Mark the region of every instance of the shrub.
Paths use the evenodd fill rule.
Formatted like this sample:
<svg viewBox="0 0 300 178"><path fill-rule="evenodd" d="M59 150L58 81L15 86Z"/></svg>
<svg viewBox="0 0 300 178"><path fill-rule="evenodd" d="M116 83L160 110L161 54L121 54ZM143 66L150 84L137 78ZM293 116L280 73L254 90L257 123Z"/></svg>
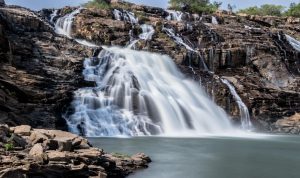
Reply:
<svg viewBox="0 0 300 178"><path fill-rule="evenodd" d="M110 7L110 3L107 2L109 1L103 0L92 0L83 5L86 6L84 7L91 8L105 9L109 9Z"/></svg>
<svg viewBox="0 0 300 178"><path fill-rule="evenodd" d="M285 15L287 16L300 17L300 3L296 4L297 3L291 3L290 8L286 11Z"/></svg>
<svg viewBox="0 0 300 178"><path fill-rule="evenodd" d="M14 144L12 143L8 143L4 144L4 147L6 151L9 151L14 149Z"/></svg>
<svg viewBox="0 0 300 178"><path fill-rule="evenodd" d="M170 7L170 9L178 10L182 11L186 11L192 13L212 13L216 11L221 5L223 3L219 2L215 2L211 3L210 2L209 0L171 0L169 1Z"/></svg>
<svg viewBox="0 0 300 178"><path fill-rule="evenodd" d="M249 15L253 15L268 16L266 15L273 16L283 16L284 6L278 5L266 4L259 7L255 6L240 10L239 13L244 13Z"/></svg>

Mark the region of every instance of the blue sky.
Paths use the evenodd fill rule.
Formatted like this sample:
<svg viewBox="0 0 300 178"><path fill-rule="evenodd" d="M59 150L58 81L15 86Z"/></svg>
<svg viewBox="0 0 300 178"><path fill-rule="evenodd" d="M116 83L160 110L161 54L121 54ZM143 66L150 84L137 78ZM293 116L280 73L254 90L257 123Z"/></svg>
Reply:
<svg viewBox="0 0 300 178"><path fill-rule="evenodd" d="M70 5L76 6L88 1L89 0L6 0L7 5L8 4L12 4L24 6L35 10L38 10L42 8L58 8L63 6ZM298 3L300 0L216 0L222 2L223 2L223 8L227 9L226 8L228 3L235 5L239 8L243 8L251 6L260 5L268 3L282 5L288 7L290 3L294 2ZM168 4L168 0L130 0L128 1L134 2L138 4L144 4L161 7L166 8Z"/></svg>

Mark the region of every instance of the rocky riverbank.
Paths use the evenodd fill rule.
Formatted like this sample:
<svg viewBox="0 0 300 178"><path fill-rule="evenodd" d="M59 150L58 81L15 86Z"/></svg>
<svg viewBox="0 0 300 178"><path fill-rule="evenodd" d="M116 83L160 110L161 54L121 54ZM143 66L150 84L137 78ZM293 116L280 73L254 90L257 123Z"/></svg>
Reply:
<svg viewBox="0 0 300 178"><path fill-rule="evenodd" d="M71 133L57 130L34 129L27 125L23 125L15 127L9 127L6 125L0 125L0 178L47 177L57 177L100 178L119 178L124 177L138 169L146 168L151 161L149 157L142 153L131 156L115 153L106 153L101 149L92 147L88 140L84 138Z"/></svg>

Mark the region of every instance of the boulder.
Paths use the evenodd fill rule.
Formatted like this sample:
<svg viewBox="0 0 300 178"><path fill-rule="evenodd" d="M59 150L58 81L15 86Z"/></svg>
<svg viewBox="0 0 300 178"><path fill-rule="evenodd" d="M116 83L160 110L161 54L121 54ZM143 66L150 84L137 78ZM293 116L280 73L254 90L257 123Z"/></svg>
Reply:
<svg viewBox="0 0 300 178"><path fill-rule="evenodd" d="M274 131L278 132L289 133L296 134L300 134L300 113L297 113L293 115L293 116L278 120L277 120L273 126L274 127Z"/></svg>
<svg viewBox="0 0 300 178"><path fill-rule="evenodd" d="M7 142L9 133L9 127L6 125L0 125L0 142Z"/></svg>
<svg viewBox="0 0 300 178"><path fill-rule="evenodd" d="M33 144L38 143L42 143L49 138L44 134L38 131L34 130L35 131L32 131L30 136L29 139L32 143Z"/></svg>
<svg viewBox="0 0 300 178"><path fill-rule="evenodd" d="M47 160L47 158L45 154L44 155L44 150L41 144L39 143L37 144L36 144L33 146L29 152L29 156L33 158L37 161L40 162L44 162L42 161Z"/></svg>
<svg viewBox="0 0 300 178"><path fill-rule="evenodd" d="M46 153L48 157L49 162L50 161L63 162L68 162L69 158L68 160L66 152L54 151L47 151Z"/></svg>
<svg viewBox="0 0 300 178"><path fill-rule="evenodd" d="M23 125L15 127L14 133L17 134L24 136L30 136L31 132L30 134L31 130L31 126L27 125Z"/></svg>

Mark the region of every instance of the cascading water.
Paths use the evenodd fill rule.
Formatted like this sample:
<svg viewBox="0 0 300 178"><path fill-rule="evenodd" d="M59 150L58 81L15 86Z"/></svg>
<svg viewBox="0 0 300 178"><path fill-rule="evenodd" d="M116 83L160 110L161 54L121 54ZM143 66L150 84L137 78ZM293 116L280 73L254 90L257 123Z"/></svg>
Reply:
<svg viewBox="0 0 300 178"><path fill-rule="evenodd" d="M212 16L212 24L217 25L219 24L217 18L214 16Z"/></svg>
<svg viewBox="0 0 300 178"><path fill-rule="evenodd" d="M82 133L87 136L118 136L161 135L192 135L212 133L225 133L233 129L224 111L213 103L196 83L187 79L181 74L172 60L167 56L152 53L114 47L110 48L105 47L97 58L86 59L84 72L85 80L96 82L97 87L79 89L75 94L75 99L72 104L74 111L67 119L70 130L76 133Z"/></svg>
<svg viewBox="0 0 300 178"><path fill-rule="evenodd" d="M72 34L72 27L74 19L77 14L79 14L82 9L83 8L78 8L80 9L77 9L71 13L66 15L63 17L58 18L55 24L55 32L58 34L63 35L71 39L73 39ZM95 48L100 47L88 41L83 39L74 39L76 42L80 44L88 47ZM50 21L53 23L54 23L54 19L57 15L58 11L56 10L49 16L51 17Z"/></svg>
<svg viewBox="0 0 300 178"><path fill-rule="evenodd" d="M72 37L72 24L75 17L75 15L79 14L82 8L79 8L71 13L66 15L65 16L58 19L55 24L55 30L57 34L60 34L65 36L71 39Z"/></svg>
<svg viewBox="0 0 300 178"><path fill-rule="evenodd" d="M54 18L58 16L58 11L56 8L50 16L50 21L53 25L54 23Z"/></svg>
<svg viewBox="0 0 300 178"><path fill-rule="evenodd" d="M181 37L176 35L173 29L164 27L163 28L162 30L166 32L168 36L174 39L177 44L185 46L185 47L188 51L193 52L197 54L198 54L198 52L190 46L184 42L182 38ZM199 53L200 60L201 58L202 65L207 72L208 68L203 59L201 55ZM189 66L192 70L195 75L195 72L191 64L191 60L189 63Z"/></svg>
<svg viewBox="0 0 300 178"><path fill-rule="evenodd" d="M182 21L183 12L170 10L165 11L169 14L166 18L168 20Z"/></svg>
<svg viewBox="0 0 300 178"><path fill-rule="evenodd" d="M238 105L240 111L241 119L241 125L243 129L247 130L251 130L252 126L252 124L250 120L250 116L249 111L247 107L240 97L236 91L234 86L227 80L225 79L221 79L222 82L229 88L230 92L233 96L235 100Z"/></svg>
<svg viewBox="0 0 300 178"><path fill-rule="evenodd" d="M300 52L300 41L299 41L292 37L286 34L285 36L288 41L293 48L299 52Z"/></svg>
<svg viewBox="0 0 300 178"><path fill-rule="evenodd" d="M142 30L142 34L139 35L139 38L143 40L151 40L153 35L155 32L154 28L153 27L153 26L146 24L144 24L140 26Z"/></svg>

